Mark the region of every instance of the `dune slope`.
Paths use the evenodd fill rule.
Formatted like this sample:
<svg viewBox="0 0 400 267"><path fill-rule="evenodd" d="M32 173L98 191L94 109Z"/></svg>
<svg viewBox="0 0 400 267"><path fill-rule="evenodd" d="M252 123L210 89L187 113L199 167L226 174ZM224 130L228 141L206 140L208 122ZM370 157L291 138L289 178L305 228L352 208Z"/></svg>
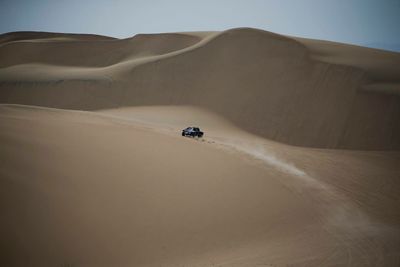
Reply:
<svg viewBox="0 0 400 267"><path fill-rule="evenodd" d="M175 131L167 130L177 122L171 120L179 110L159 107L154 110L166 114L164 122L169 127L158 127L156 120L147 124L133 121L146 113L151 118L151 112L131 110L130 120L115 117L115 111L102 114L31 107L2 105L0 109L1 179L1 248L5 256L1 261L8 266L161 266L396 266L400 261L399 217L398 208L399 153L347 152L301 149L242 136L242 146L229 147L227 138L222 143L216 134L203 142L176 136ZM186 107L185 114L198 114L213 130L213 122L226 129L234 129L217 116ZM264 147L264 159L250 151L242 153L246 143ZM275 153L275 164L271 160L271 153ZM370 190L379 186L380 191Z"/></svg>

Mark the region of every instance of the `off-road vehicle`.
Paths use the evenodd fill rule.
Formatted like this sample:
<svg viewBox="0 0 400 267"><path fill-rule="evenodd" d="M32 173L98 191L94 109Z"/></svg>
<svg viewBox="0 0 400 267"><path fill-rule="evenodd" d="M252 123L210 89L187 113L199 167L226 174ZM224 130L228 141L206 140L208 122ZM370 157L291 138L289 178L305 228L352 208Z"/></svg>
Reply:
<svg viewBox="0 0 400 267"><path fill-rule="evenodd" d="M204 133L197 127L189 127L183 130L182 131L182 136L197 137L201 138L202 136L203 138Z"/></svg>

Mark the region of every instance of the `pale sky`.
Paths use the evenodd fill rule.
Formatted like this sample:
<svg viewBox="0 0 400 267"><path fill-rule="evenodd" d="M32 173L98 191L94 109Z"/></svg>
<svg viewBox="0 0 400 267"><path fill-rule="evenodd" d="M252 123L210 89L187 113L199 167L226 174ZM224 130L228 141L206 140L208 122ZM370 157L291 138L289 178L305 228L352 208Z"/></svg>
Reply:
<svg viewBox="0 0 400 267"><path fill-rule="evenodd" d="M0 0L0 33L15 31L42 31L98 34L122 38L132 36L138 33L149 33L166 32L224 30L237 27L252 27L288 35L363 45L400 50L400 0L196 0L73 0Z"/></svg>

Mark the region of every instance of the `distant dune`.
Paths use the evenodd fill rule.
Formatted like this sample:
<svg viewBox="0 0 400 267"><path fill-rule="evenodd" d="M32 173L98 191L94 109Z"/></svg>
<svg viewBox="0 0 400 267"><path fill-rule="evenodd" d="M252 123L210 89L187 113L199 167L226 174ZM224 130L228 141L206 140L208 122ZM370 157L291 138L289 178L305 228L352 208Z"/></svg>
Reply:
<svg viewBox="0 0 400 267"><path fill-rule="evenodd" d="M0 248L4 255L0 264L6 266L60 267L137 266L143 267L210 266L294 266L298 267L375 266L399 266L400 259L400 53L396 53L323 41L284 36L256 29L241 28L218 32L198 32L141 34L123 40L98 35L21 32L0 35L0 224ZM180 130L188 126L198 126L205 131L205 138L193 139L180 136Z"/></svg>

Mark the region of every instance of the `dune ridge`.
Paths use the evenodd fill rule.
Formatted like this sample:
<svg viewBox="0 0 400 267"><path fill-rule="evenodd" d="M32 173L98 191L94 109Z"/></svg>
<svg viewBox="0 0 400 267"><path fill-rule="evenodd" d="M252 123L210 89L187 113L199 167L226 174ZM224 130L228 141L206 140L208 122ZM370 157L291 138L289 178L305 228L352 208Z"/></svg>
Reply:
<svg viewBox="0 0 400 267"><path fill-rule="evenodd" d="M140 34L130 38L121 40L117 39L83 38L80 34L75 40L69 35L52 37L51 35L45 39L26 39L15 41L10 41L1 43L0 56L2 59L0 62L0 68L30 63L48 64L59 66L100 67L109 66L128 59L147 56L167 53L190 45L197 42L199 38L191 35L177 34L161 34L155 35L145 34L147 35ZM72 38L66 40L61 38Z"/></svg>
<svg viewBox="0 0 400 267"><path fill-rule="evenodd" d="M116 38L111 37L92 34L84 34L62 33L45 32L31 31L20 31L16 32L10 32L1 34L0 39L0 45L10 42L20 41L27 40L25 41L40 40L52 40L50 39L59 40L82 40L80 41L89 40L113 40Z"/></svg>

